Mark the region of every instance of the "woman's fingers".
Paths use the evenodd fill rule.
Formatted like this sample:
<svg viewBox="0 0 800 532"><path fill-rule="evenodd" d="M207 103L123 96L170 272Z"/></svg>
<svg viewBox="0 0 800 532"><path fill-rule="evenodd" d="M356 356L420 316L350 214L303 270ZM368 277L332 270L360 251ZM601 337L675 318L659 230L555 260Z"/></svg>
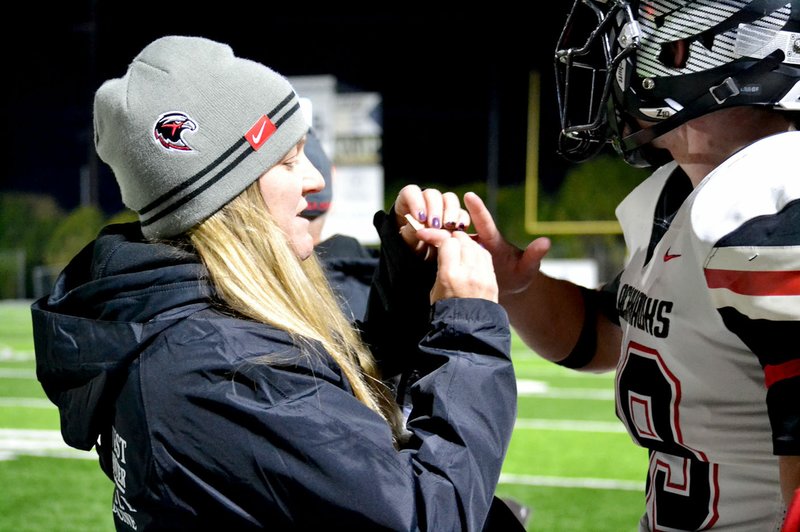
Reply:
<svg viewBox="0 0 800 532"><path fill-rule="evenodd" d="M402 227L407 221L405 217L408 213L416 219L424 223L426 219L426 205L422 190L418 185L407 185L401 189L395 202L394 207L395 213L397 217L397 223L398 227Z"/></svg>
<svg viewBox="0 0 800 532"><path fill-rule="evenodd" d="M461 214L461 204L457 195L452 192L446 192L442 195L443 205L443 222L442 227L450 231L453 231L457 229L460 222Z"/></svg>
<svg viewBox="0 0 800 532"><path fill-rule="evenodd" d="M428 227L437 229L442 228L444 211L444 201L443 194L437 189L428 188L422 191L425 202L427 214L427 218L426 222Z"/></svg>
<svg viewBox="0 0 800 532"><path fill-rule="evenodd" d="M436 248L450 236L448 232L459 231L465 231L471 224L471 217L469 212L462 207L460 199L454 192L442 192L434 188L429 188L422 190L418 185L406 185L400 192L394 206L401 237L417 254L428 260L436 258ZM446 230L446 233L438 233L437 230Z"/></svg>
<svg viewBox="0 0 800 532"><path fill-rule="evenodd" d="M447 233L448 237L440 243L438 250L438 266L437 277L431 292L431 302L451 297L472 298L480 298L498 302L498 289L491 258L488 252L470 238L466 233L458 231L453 233Z"/></svg>

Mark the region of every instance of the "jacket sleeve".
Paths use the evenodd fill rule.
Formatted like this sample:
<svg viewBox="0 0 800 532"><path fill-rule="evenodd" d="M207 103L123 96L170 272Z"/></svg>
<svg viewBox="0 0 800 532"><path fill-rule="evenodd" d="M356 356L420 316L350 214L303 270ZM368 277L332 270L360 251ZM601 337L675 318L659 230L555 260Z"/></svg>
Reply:
<svg viewBox="0 0 800 532"><path fill-rule="evenodd" d="M337 434L331 438L290 436L296 452L306 457L288 477L307 480L296 486L299 491L308 491L299 500L316 499L330 505L322 514L332 516L346 529L368 529L460 531L480 530L487 516L511 436L516 413L516 384L509 355L510 339L507 318L501 307L485 300L469 299L451 299L435 304L429 331L418 347L424 364L420 369L422 376L412 387L413 406L407 425L412 435L406 447L398 451L393 446L386 426L351 396L332 386L320 393L333 397L313 399L304 408L322 417L314 434ZM295 434L295 428L287 429L286 434Z"/></svg>
<svg viewBox="0 0 800 532"><path fill-rule="evenodd" d="M415 403L407 424L412 436L404 448L396 449L388 426L381 417L357 400L335 371L286 365L242 366L233 380L215 387L194 385L188 402L176 395L182 406L170 407L171 388L158 386L159 408L170 413L158 439L174 447L156 452L159 462L155 469L168 477L183 477L194 495L178 497L198 501L222 501L253 524L269 523L279 529L411 530L480 531L489 511L517 413L515 379L509 355L511 335L504 310L492 302L475 299L448 299L436 303L428 332L417 347L426 363L424 374L414 385ZM197 510L214 520L213 502L202 502ZM205 371L192 378L204 379L210 372ZM164 378L162 369L152 379Z"/></svg>

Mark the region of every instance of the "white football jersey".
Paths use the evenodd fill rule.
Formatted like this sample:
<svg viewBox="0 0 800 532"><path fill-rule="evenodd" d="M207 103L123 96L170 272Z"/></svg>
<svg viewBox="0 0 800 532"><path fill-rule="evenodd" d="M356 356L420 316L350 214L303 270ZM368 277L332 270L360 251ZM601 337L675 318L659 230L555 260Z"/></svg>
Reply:
<svg viewBox="0 0 800 532"><path fill-rule="evenodd" d="M734 154L692 190L682 173L669 180L677 166L670 162L637 187L616 209L630 254L617 290L616 309L623 332L622 351L616 375L616 409L635 443L650 450L646 503L646 527L660 531L714 529L735 530L778 530L783 516L777 454L799 454L797 435L774 435L769 421L800 411L800 395L780 383L800 376L800 263L800 131L768 137ZM688 195L674 213L660 213L677 178ZM768 388L775 398L767 400Z"/></svg>

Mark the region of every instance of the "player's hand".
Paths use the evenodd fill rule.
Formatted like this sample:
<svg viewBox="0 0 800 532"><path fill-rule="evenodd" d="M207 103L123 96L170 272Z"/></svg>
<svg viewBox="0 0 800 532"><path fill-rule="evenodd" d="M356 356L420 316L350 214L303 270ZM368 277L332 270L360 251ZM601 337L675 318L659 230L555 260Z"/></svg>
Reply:
<svg viewBox="0 0 800 532"><path fill-rule="evenodd" d="M547 237L541 237L534 240L523 250L508 242L499 231L491 215L481 198L475 193L469 192L464 195L464 203L474 225L478 242L491 254L500 292L504 294L512 294L522 292L529 286L536 276L543 258L549 250L551 243Z"/></svg>
<svg viewBox="0 0 800 532"><path fill-rule="evenodd" d="M463 231L454 231L438 247L438 267L436 279L430 297L431 303L447 298L459 297L464 298L480 298L498 302L498 289L490 254Z"/></svg>
<svg viewBox="0 0 800 532"><path fill-rule="evenodd" d="M404 187L399 193L394 205L397 225L400 229L400 233L405 242L421 256L431 259L435 256L435 249L449 238L452 231L464 231L470 224L470 217L466 210L462 208L458 196L452 192L442 192L436 189L430 188L423 190L418 186L412 184ZM422 241L417 234L417 230L421 227L437 230L427 231L426 240Z"/></svg>

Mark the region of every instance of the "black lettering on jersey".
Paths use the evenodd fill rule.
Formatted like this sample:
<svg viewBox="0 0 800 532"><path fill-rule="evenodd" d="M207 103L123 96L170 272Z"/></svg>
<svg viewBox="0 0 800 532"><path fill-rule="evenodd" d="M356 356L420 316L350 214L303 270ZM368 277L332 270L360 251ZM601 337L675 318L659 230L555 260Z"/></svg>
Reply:
<svg viewBox="0 0 800 532"><path fill-rule="evenodd" d="M668 337L670 320L669 316L673 307L673 302L652 298L632 286L625 284L618 290L617 309L620 317L632 326L656 337L663 338Z"/></svg>
<svg viewBox="0 0 800 532"><path fill-rule="evenodd" d="M669 330L669 319L666 315L670 314L674 304L670 301L659 301L658 304L657 314L656 318L659 324L654 330L653 335L659 338L663 338L667 337Z"/></svg>

